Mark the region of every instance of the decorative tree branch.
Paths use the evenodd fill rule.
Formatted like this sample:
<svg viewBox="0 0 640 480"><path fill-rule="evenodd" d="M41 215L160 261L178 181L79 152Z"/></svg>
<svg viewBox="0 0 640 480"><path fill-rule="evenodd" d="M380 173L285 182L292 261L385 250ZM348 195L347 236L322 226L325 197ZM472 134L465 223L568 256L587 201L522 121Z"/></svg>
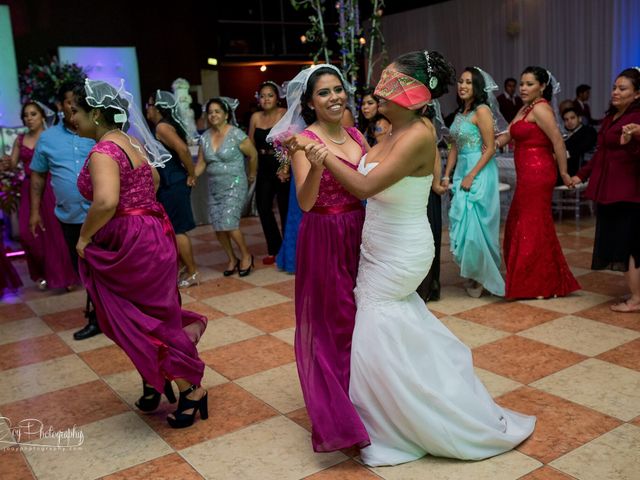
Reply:
<svg viewBox="0 0 640 480"><path fill-rule="evenodd" d="M365 84L370 85L374 66L381 60L384 62L388 61L388 56L385 42L381 27L381 17L383 13L384 4L384 0L372 0L373 8L373 13L371 19L371 23L370 38L368 47L367 79ZM374 52L376 38L380 45L380 52L377 58L374 61Z"/></svg>
<svg viewBox="0 0 640 480"><path fill-rule="evenodd" d="M309 17L311 28L306 32L305 36L309 42L315 42L319 43L319 48L315 53L313 57L314 63L317 63L320 56L324 56L324 63L330 63L330 57L332 53L328 47L328 39L326 35L323 17L325 0L291 0L292 7L297 10L304 8L311 8L316 14Z"/></svg>

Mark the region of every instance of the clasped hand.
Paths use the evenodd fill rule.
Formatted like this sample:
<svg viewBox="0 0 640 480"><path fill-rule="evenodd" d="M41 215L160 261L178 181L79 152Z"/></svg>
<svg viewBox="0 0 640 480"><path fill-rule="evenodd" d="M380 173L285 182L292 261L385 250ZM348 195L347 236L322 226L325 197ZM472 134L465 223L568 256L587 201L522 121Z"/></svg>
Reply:
<svg viewBox="0 0 640 480"><path fill-rule="evenodd" d="M324 162L327 157L329 153L328 149L325 145L311 142L304 148L305 154L312 166L317 168L323 166Z"/></svg>

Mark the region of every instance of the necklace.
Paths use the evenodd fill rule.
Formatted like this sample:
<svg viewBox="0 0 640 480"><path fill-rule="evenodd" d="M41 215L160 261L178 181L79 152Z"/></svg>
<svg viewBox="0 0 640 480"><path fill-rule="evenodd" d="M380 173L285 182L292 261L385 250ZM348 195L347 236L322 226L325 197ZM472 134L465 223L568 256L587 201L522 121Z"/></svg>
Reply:
<svg viewBox="0 0 640 480"><path fill-rule="evenodd" d="M325 130L325 133L328 139L335 144L340 145L344 144L347 140L347 136L345 135L343 130L343 138L340 140L336 140L332 138L324 127L323 126L323 130Z"/></svg>

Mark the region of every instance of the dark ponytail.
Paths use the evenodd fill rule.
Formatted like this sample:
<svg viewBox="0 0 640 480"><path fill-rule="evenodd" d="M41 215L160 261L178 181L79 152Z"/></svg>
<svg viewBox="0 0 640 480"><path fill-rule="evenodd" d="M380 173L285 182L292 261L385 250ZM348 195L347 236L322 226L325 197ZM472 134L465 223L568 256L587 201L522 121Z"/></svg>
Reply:
<svg viewBox="0 0 640 480"><path fill-rule="evenodd" d="M542 93L542 98L548 101L551 101L553 96L553 85L548 72L545 68L538 66L527 66L520 75L528 74L532 74L540 84L545 84L545 87Z"/></svg>

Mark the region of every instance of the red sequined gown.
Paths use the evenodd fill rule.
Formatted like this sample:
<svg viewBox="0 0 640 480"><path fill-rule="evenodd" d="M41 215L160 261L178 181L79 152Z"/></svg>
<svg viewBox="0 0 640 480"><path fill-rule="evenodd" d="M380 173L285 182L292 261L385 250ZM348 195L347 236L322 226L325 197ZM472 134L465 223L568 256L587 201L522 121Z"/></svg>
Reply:
<svg viewBox="0 0 640 480"><path fill-rule="evenodd" d="M516 144L514 157L517 179L517 184L505 226L504 249L504 257L507 269L505 298L527 298L563 296L581 288L569 269L556 234L552 215L551 204L553 190L557 176L557 166L553 154L553 147L550 140L537 124L525 120L531 110L530 108L522 119L512 124L510 132Z"/></svg>

